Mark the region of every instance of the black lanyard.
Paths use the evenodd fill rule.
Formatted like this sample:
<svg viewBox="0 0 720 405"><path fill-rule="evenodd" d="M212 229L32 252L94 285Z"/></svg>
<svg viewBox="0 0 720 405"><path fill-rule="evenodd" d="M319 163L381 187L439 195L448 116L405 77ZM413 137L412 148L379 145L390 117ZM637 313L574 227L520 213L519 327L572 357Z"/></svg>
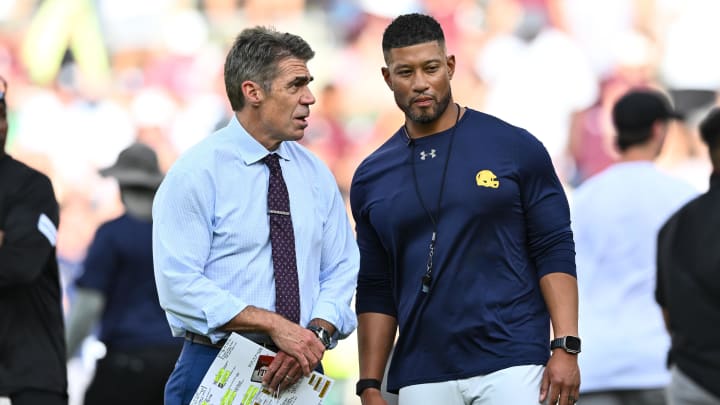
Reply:
<svg viewBox="0 0 720 405"><path fill-rule="evenodd" d="M450 139L446 158L441 177L441 183L436 206L436 216L428 209L421 195L418 182L415 165L416 156L415 155L415 142L411 142L412 165L411 163L415 190L418 200L432 223L433 229L429 246L429 251L426 266L426 271L421 281L421 291L428 294L432 282L433 260L441 211L440 209L445 185L445 180L453 144L455 131L460 117L461 107L456 103L457 113L455 124L450 134ZM403 128L408 139L411 139L405 125Z"/></svg>

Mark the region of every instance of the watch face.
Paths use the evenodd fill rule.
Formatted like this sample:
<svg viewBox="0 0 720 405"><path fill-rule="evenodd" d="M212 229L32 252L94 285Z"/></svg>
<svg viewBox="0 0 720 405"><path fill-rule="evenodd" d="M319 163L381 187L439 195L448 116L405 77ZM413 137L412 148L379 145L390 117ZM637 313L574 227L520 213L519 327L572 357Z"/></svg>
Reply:
<svg viewBox="0 0 720 405"><path fill-rule="evenodd" d="M566 336L565 339L565 345L568 350L579 352L581 349L581 342L579 338L572 336Z"/></svg>
<svg viewBox="0 0 720 405"><path fill-rule="evenodd" d="M326 348L330 347L332 342L331 337L327 330L321 327L315 326L314 325L309 327L309 329L313 331Z"/></svg>

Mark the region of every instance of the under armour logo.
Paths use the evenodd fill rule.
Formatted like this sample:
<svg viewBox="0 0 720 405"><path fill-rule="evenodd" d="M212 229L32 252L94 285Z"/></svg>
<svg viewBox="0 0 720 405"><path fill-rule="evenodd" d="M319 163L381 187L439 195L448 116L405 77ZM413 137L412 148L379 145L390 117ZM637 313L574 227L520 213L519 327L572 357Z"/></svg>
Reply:
<svg viewBox="0 0 720 405"><path fill-rule="evenodd" d="M422 160L426 160L427 157L433 158L433 160L436 156L436 150L434 149L430 149L432 150L428 153L424 151L424 150L420 152L420 159Z"/></svg>

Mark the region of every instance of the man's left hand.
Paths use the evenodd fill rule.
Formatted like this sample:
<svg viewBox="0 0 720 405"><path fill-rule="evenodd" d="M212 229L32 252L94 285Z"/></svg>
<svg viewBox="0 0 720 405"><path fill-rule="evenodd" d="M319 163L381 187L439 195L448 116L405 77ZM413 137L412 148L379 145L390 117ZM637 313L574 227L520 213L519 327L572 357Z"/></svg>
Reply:
<svg viewBox="0 0 720 405"><path fill-rule="evenodd" d="M577 362L577 354L571 354L566 352L561 349L556 349L547 364L543 374L539 402L551 405L574 405L579 396L580 376L580 371Z"/></svg>
<svg viewBox="0 0 720 405"><path fill-rule="evenodd" d="M279 351L270 365L263 379L263 385L264 385L274 391L281 392L294 384L304 375L301 367L297 360L283 351Z"/></svg>

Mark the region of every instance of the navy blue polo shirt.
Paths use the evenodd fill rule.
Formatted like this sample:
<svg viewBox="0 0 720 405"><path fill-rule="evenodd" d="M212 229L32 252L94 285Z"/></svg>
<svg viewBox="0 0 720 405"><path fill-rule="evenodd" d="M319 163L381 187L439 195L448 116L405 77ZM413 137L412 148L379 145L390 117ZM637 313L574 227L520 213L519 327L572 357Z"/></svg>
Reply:
<svg viewBox="0 0 720 405"><path fill-rule="evenodd" d="M76 282L78 287L100 291L106 299L106 304L101 318L99 339L108 346L109 350L141 348L156 345L176 345L182 342L172 337L164 312L160 306L154 278L152 252L152 223L135 218L128 215L123 216L105 223L98 228L84 263L84 272Z"/></svg>
<svg viewBox="0 0 720 405"><path fill-rule="evenodd" d="M547 152L540 142L528 132L486 114L468 108L455 128L416 140L409 146L402 129L361 163L353 179L350 195L361 255L356 304L357 313L374 312L388 314L398 319L399 334L388 376L388 390L394 393L404 386L472 377L519 365L545 365L549 357L549 316L539 285L540 277L557 271L575 276L574 248L567 200ZM438 221L432 285L428 293L421 293L421 280L425 272L433 224L419 199ZM450 153L439 210L437 204L441 192L443 169Z"/></svg>

